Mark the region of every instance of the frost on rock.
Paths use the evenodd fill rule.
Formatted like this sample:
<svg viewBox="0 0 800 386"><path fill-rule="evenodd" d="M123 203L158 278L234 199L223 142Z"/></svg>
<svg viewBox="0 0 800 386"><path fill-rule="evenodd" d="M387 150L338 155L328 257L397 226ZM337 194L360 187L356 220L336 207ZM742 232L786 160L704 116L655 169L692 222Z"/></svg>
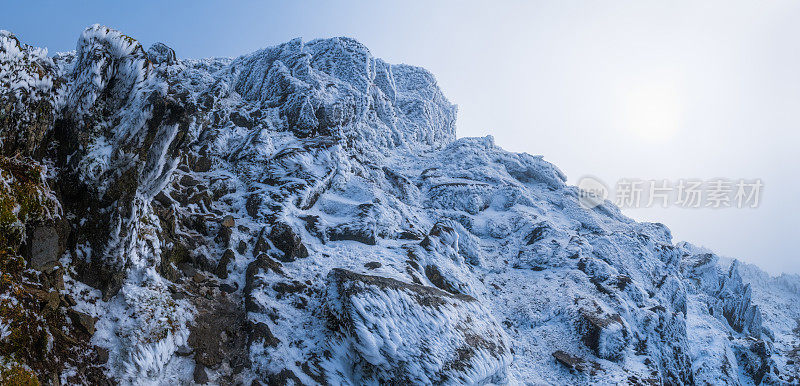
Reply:
<svg viewBox="0 0 800 386"><path fill-rule="evenodd" d="M698 374L705 378L721 377L736 385L739 371L756 383L778 383L788 379L784 370L784 379L776 377L782 373L772 354L776 341L772 330L764 328L760 306L753 301L751 284L745 282L740 275L739 262L734 260L728 267L724 267L720 257L710 252L687 243L680 243L683 270L690 283L690 300L693 304L692 310L703 307L703 313L687 315L689 332L710 344L705 347L700 346L694 349L693 361L700 364ZM710 329L708 325L717 325L717 329ZM715 354L708 354L711 349L717 350Z"/></svg>
<svg viewBox="0 0 800 386"><path fill-rule="evenodd" d="M169 95L164 73L155 70L138 41L108 27L95 25L85 30L78 42L78 48L68 76L69 90L63 119L57 127L59 136L65 140L63 148L70 172L65 179L76 186L67 193L83 196L75 209L93 220L79 231L101 260L89 261L84 270L96 270L100 264L116 267L131 265L141 269L152 265L160 247L160 241L154 236L159 228L149 204L152 199L166 184L176 164L182 134L178 128L188 126L183 108ZM100 277L106 292L119 290L122 281L110 282L113 277ZM96 231L105 233L103 238L93 237ZM89 210L91 206L101 210Z"/></svg>
<svg viewBox="0 0 800 386"><path fill-rule="evenodd" d="M800 382L800 303L797 276L774 277L685 243L675 244L665 225L632 221L609 201L587 210L580 205L578 189L567 185L564 173L541 157L504 151L491 138L455 138L456 107L447 100L430 72L415 66L388 64L352 38L295 40L236 58L183 59L161 42L145 50L133 37L97 24L81 34L76 50L48 57L45 50L24 45L10 32L0 32L0 226L0 297L0 384L5 370L62 383L183 384L378 384L403 379L408 383L583 384L790 384Z"/></svg>
<svg viewBox="0 0 800 386"><path fill-rule="evenodd" d="M390 65L373 57L366 47L351 38L333 38L305 43L298 39L239 58L230 67L237 72L234 89L246 99L257 101L266 107L280 106L280 114L286 117L288 128L301 137L338 134L357 137L375 145L392 147L416 143L432 145L445 143L454 139L456 108L445 99L431 74L424 69L405 65Z"/></svg>
<svg viewBox="0 0 800 386"><path fill-rule="evenodd" d="M99 25L94 25L84 31L79 40L71 74L73 81L66 103L66 108L68 113L82 119L95 108L111 111L118 109L131 97L135 97L138 90L149 76L151 69L144 50L138 41L113 29ZM98 100L104 92L108 96Z"/></svg>
<svg viewBox="0 0 800 386"><path fill-rule="evenodd" d="M56 114L56 105L61 97L61 82L54 61L47 56L47 50L26 45L20 42L18 38L8 31L0 30L0 124L0 151L5 155L13 155L18 152L31 157L41 146L45 136L52 127Z"/></svg>
<svg viewBox="0 0 800 386"><path fill-rule="evenodd" d="M328 276L327 306L332 315L331 323L335 330L331 350L334 356L329 364L333 379L340 377L342 381L352 384L399 382L414 384L475 384L498 383L506 380L506 367L512 361L506 334L485 308L473 298L463 295L453 295L431 287L409 284L393 279L359 274L341 269L334 269Z"/></svg>
<svg viewBox="0 0 800 386"><path fill-rule="evenodd" d="M147 51L147 55L150 62L156 65L173 65L178 63L176 55L173 49L161 42L157 42L152 45Z"/></svg>

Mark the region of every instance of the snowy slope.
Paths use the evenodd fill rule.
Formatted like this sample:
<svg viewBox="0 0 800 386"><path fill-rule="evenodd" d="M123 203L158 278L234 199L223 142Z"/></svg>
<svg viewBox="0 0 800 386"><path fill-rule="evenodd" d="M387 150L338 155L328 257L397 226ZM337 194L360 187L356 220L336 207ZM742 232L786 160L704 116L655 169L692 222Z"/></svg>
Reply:
<svg viewBox="0 0 800 386"><path fill-rule="evenodd" d="M57 312L71 313L91 327L89 342L103 356L103 376L124 384L212 383L217 384L590 384L775 384L797 382L797 277L770 278L753 267L725 263L711 253L685 243L675 245L666 226L629 220L610 201L588 211L579 205L577 188L566 185L564 174L538 156L506 152L490 138L456 138L456 107L446 99L431 73L419 67L387 64L354 39L295 40L236 58L182 59L160 42L146 51L136 40L107 27L92 26L81 35L76 51L48 58L30 46L27 56L13 52L0 57L0 80L15 78L16 68L34 60L46 64L54 81L13 81L14 93L45 94L55 111L42 141L29 155L55 168L50 181L64 209L65 235L57 236L64 283ZM27 367L42 380L57 377L67 382L90 382L77 366ZM0 338L14 327L0 318ZM21 115L30 108L23 103L12 108ZM1 135L19 130L4 123ZM6 155L19 145L2 143ZM20 355L0 351L7 359Z"/></svg>

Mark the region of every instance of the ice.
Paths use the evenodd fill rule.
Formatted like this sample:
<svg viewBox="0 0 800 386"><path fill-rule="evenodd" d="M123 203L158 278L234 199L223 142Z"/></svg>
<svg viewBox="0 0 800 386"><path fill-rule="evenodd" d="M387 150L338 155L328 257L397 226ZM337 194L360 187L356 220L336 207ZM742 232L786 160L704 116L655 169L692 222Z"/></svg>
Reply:
<svg viewBox="0 0 800 386"><path fill-rule="evenodd" d="M634 222L608 201L590 210L580 206L578 188L566 185L566 175L542 157L505 151L488 138L456 138L456 106L448 101L431 73L419 67L391 64L373 56L365 46L350 38L295 40L235 58L183 59L161 42L145 51L135 39L98 24L81 34L76 51L48 57L46 51L22 44L8 32L0 32L0 75L5 97L21 110L20 128L44 116L42 130L20 138L6 135L20 132L3 126L3 149L18 149L49 132L54 138L43 162L54 165L45 182L65 188L59 198L71 233L62 263L67 269L64 292L76 300L71 309L98 318L91 343L109 351L106 375L122 383L178 384L208 377L210 383L323 384L378 384L400 379L412 384L690 384L694 383L775 384L796 382L800 278L790 275L775 277L687 243L677 243L663 224ZM30 103L47 101L51 115L28 115ZM64 367L60 377L80 375L81 369ZM0 319L0 342L9 329Z"/></svg>

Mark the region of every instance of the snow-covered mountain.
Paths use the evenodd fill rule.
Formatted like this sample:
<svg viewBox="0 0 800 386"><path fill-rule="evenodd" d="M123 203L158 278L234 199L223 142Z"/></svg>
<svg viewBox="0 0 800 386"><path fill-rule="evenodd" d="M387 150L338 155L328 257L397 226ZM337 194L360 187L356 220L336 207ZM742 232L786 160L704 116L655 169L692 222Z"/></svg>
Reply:
<svg viewBox="0 0 800 386"><path fill-rule="evenodd" d="M81 34L76 51L49 56L45 50L28 46L8 31L0 36L0 383L34 380L46 384L352 384L799 384L800 277L775 277L686 243L674 244L669 230L660 224L634 222L609 202L588 210L579 205L577 188L565 184L566 176L539 156L506 152L486 138L456 138L456 107L446 99L430 72L415 66L386 64L354 39L295 40L236 58L182 59L160 42L145 50L134 38L97 24Z"/></svg>

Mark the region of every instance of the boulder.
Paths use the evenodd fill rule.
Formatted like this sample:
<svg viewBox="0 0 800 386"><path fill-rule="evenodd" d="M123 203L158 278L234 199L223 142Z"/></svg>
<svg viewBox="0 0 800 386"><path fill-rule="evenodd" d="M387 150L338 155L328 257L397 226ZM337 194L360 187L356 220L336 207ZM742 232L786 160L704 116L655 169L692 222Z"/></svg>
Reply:
<svg viewBox="0 0 800 386"><path fill-rule="evenodd" d="M327 237L332 241L341 241L345 240L354 241L369 245L376 245L377 241L376 232L374 226L361 226L361 224L351 224L345 223L332 227L327 230Z"/></svg>
<svg viewBox="0 0 800 386"><path fill-rule="evenodd" d="M235 226L235 220L233 216L231 215L226 215L221 222L222 227L231 228Z"/></svg>
<svg viewBox="0 0 800 386"><path fill-rule="evenodd" d="M308 257L309 254L307 249L302 242L300 237L289 224L279 222L273 226L270 232L269 239L276 248L284 253L280 256L276 256L277 259L283 262L290 262L294 261L298 258L303 258Z"/></svg>
<svg viewBox="0 0 800 386"><path fill-rule="evenodd" d="M57 261L60 257L63 251L63 246L60 240L59 234L56 228L52 226L38 226L33 228L27 241L28 260L32 267L36 269L41 269L49 264Z"/></svg>
<svg viewBox="0 0 800 386"><path fill-rule="evenodd" d="M589 372L594 375L596 371L599 367L598 363L587 361L580 357L568 353L561 350L557 350L551 354L558 363L572 370L580 372Z"/></svg>
<svg viewBox="0 0 800 386"><path fill-rule="evenodd" d="M69 310L69 315L73 323L77 324L82 330L90 335L93 335L95 331L95 324L96 320L94 318L87 314L73 310Z"/></svg>
<svg viewBox="0 0 800 386"><path fill-rule="evenodd" d="M586 308L580 309L579 331L582 335L582 339L585 345L593 350L598 357L611 360L619 360L624 354L624 350L629 342L629 333L622 319L619 315L615 314L610 315L605 313L597 307L592 309Z"/></svg>
<svg viewBox="0 0 800 386"><path fill-rule="evenodd" d="M203 365L198 363L195 366L193 374L193 379L195 383L200 385L207 384L209 380L207 373Z"/></svg>
<svg viewBox="0 0 800 386"><path fill-rule="evenodd" d="M376 269L381 267L382 265L381 263L376 261L371 261L373 262L368 262L364 264L364 267L371 270Z"/></svg>

